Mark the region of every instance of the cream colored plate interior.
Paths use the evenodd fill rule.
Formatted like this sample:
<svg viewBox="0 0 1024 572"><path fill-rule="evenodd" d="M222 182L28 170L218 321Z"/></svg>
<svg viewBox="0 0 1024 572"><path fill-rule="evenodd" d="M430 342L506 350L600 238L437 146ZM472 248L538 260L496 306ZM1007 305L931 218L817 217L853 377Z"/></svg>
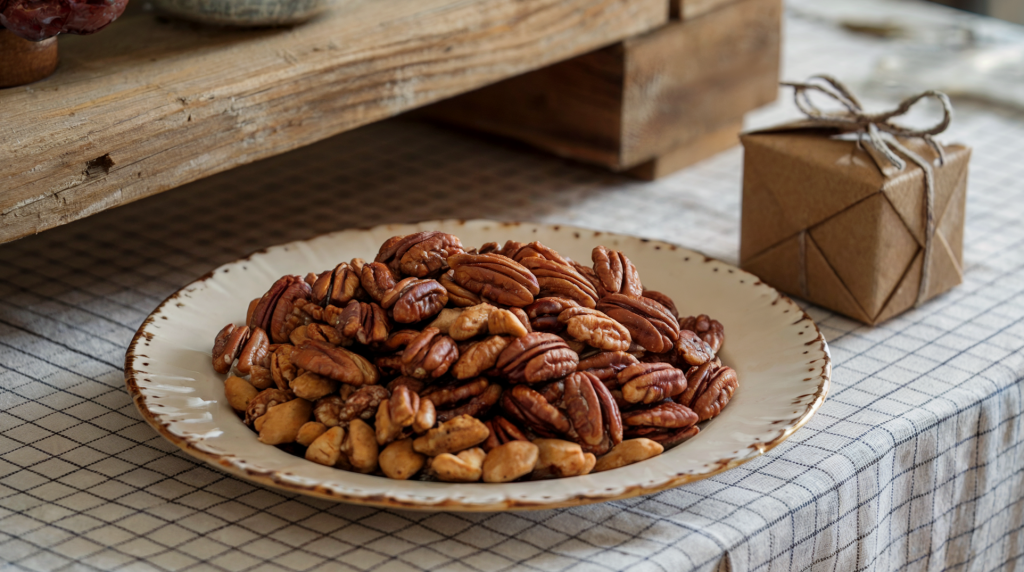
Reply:
<svg viewBox="0 0 1024 572"><path fill-rule="evenodd" d="M783 441L810 418L826 397L832 364L826 342L811 319L795 303L744 271L686 249L661 242L567 226L447 220L343 231L270 248L221 267L171 296L143 323L126 355L126 384L143 416L164 436L190 454L241 477L278 488L350 502L393 507L453 510L497 510L567 506L645 494L707 477L749 461ZM261 295L281 275L323 271L354 257L371 259L386 238L421 230L440 230L458 235L467 249L491 241L539 241L572 258L589 263L591 249L598 244L623 251L637 266L645 286L671 295L683 316L705 313L723 322L727 336L721 359L737 370L741 386L721 416L705 424L699 435L653 459L616 470L574 478L504 484L456 484L394 480L348 472L319 465L258 442L256 435L237 418L224 399L222 377L213 371L210 354L214 336L226 323L243 323L248 301Z"/></svg>

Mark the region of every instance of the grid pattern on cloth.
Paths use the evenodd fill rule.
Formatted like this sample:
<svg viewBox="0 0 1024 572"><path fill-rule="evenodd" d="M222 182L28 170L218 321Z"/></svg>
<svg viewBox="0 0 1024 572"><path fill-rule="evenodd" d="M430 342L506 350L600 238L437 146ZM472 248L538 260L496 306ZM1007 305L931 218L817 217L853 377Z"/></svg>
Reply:
<svg viewBox="0 0 1024 572"><path fill-rule="evenodd" d="M206 271L258 248L352 226L453 217L564 222L672 241L731 262L737 257L741 151L734 149L672 177L652 184L639 183L498 142L401 121L383 123L0 247L0 569L21 570L648 570L927 570L944 568L986 571L1019 564L1024 552L1024 394L1024 229L1019 221L1024 203L1024 166L1011 156L1024 142L1024 114L960 104L953 137L975 146L969 191L963 286L874 329L811 306L808 310L829 340L835 361L832 395L808 425L766 456L710 479L646 497L570 509L517 513L452 514L381 510L328 502L257 487L204 466L167 443L142 421L123 388L122 357L135 329L162 298ZM826 69L844 78L863 74L884 45L791 18L787 20L786 77L797 78ZM750 118L762 126L792 112L784 101Z"/></svg>

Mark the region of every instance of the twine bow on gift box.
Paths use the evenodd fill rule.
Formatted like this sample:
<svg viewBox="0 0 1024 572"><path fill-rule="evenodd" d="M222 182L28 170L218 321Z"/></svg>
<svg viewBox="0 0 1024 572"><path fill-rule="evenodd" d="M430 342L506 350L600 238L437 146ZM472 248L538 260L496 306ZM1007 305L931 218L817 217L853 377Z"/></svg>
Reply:
<svg viewBox="0 0 1024 572"><path fill-rule="evenodd" d="M906 168L905 157L921 168L924 173L926 197L926 227L922 271L915 307L926 301L929 289L930 267L929 263L935 229L934 210L935 194L933 164L897 141L897 137L922 139L936 152L940 167L945 161L945 154L942 146L933 140L933 136L945 131L952 119L952 107L947 95L937 91L929 90L904 99L894 110L878 113L866 113L859 101L843 83L829 76L813 76L805 83L784 82L780 84L794 88L794 100L797 107L806 115L805 126L837 129L844 134L854 134L858 136L858 143L869 145L888 161L893 167L900 171ZM914 129L892 123L891 119L905 114L918 102L927 98L934 98L942 105L943 115L942 120L930 127L922 129ZM839 102L845 110L825 112L813 103L808 95L813 91ZM804 232L800 238L801 288L807 295Z"/></svg>

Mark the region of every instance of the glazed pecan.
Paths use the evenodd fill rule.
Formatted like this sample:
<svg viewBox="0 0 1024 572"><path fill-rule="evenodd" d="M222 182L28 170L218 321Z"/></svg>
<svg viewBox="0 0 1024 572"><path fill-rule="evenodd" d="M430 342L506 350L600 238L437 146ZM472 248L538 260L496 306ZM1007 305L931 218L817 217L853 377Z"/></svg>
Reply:
<svg viewBox="0 0 1024 572"><path fill-rule="evenodd" d="M250 329L245 326L238 327L233 324L228 324L216 335L212 353L213 367L217 373L225 374L229 372L233 363L240 353L249 336Z"/></svg>
<svg viewBox="0 0 1024 572"><path fill-rule="evenodd" d="M535 275L539 285L539 292L541 296L551 296L568 298L585 307L594 308L600 297L593 285L570 265L564 264L538 257L523 258L522 264Z"/></svg>
<svg viewBox="0 0 1024 572"><path fill-rule="evenodd" d="M421 399L419 395L411 390L409 386L403 384L395 387L392 391L389 403L389 410L391 422L401 427L407 427L412 425L415 417L420 408Z"/></svg>
<svg viewBox="0 0 1024 572"><path fill-rule="evenodd" d="M335 347L330 344L317 340L307 340L292 352L290 358L291 362L301 368L344 383L357 386L375 384L379 379L379 372L367 359L342 347Z"/></svg>
<svg viewBox="0 0 1024 572"><path fill-rule="evenodd" d="M710 346L713 353L717 354L724 342L724 326L719 322L704 314L697 316L680 319L680 329L694 332L704 341Z"/></svg>
<svg viewBox="0 0 1024 572"><path fill-rule="evenodd" d="M382 245L374 261L384 263L395 273L420 278L436 276L447 270L446 260L450 257L464 252L461 242L456 236L436 231L426 231L403 236L392 237Z"/></svg>
<svg viewBox="0 0 1024 572"><path fill-rule="evenodd" d="M385 264L378 262L363 265L361 272L361 286L368 296L377 302L381 301L386 293L394 287L396 283L395 277L392 272Z"/></svg>
<svg viewBox="0 0 1024 572"><path fill-rule="evenodd" d="M364 294L361 283L361 270L351 263L341 262L334 270L321 273L312 287L312 300L323 308L331 304L342 308L351 300L360 297ZM358 264L362 262L357 259L353 259Z"/></svg>
<svg viewBox="0 0 1024 572"><path fill-rule="evenodd" d="M383 308L391 311L392 316L396 322L406 324L418 322L429 318L439 313L448 302L448 292L437 280L408 277L399 282L383 296L380 304Z"/></svg>
<svg viewBox="0 0 1024 572"><path fill-rule="evenodd" d="M573 338L597 349L608 351L624 351L628 349L632 341L629 331L619 323L602 312L594 309L579 307L575 308L568 308L559 315L558 321L567 325L567 334Z"/></svg>
<svg viewBox="0 0 1024 572"><path fill-rule="evenodd" d="M557 333L565 329L565 325L558 321L558 316L568 308L581 307L578 303L567 298L559 297L546 297L538 299L524 308L533 331Z"/></svg>
<svg viewBox="0 0 1024 572"><path fill-rule="evenodd" d="M450 366L456 362L459 356L458 348L452 338L441 334L437 328L427 327L418 336L409 342L402 354L402 374L419 379L437 378L447 372Z"/></svg>
<svg viewBox="0 0 1024 572"><path fill-rule="evenodd" d="M592 260L594 264L594 270L601 283L603 290L602 295L617 293L632 297L641 297L643 293L643 288L635 265L621 252L607 249L602 246L596 246L592 252Z"/></svg>
<svg viewBox="0 0 1024 572"><path fill-rule="evenodd" d="M270 388L262 391L250 400L245 413L245 423L251 426L257 418L265 414L268 409L276 405L290 401L296 397L289 391L276 388Z"/></svg>
<svg viewBox="0 0 1024 572"><path fill-rule="evenodd" d="M675 350L674 361L682 367L700 365L708 362L715 358L715 353L711 345L706 342L691 330L681 330L676 341L674 348Z"/></svg>
<svg viewBox="0 0 1024 572"><path fill-rule="evenodd" d="M441 275L438 281L447 290L450 303L457 307L467 307L476 305L483 302L479 295L461 286L454 281L454 271L450 270L446 273Z"/></svg>
<svg viewBox="0 0 1024 572"><path fill-rule="evenodd" d="M651 299L642 297L634 298L615 293L605 297L597 304L597 308L624 326L629 332L634 342L652 353L663 353L672 350L679 337L678 321L663 305Z"/></svg>
<svg viewBox="0 0 1024 572"><path fill-rule="evenodd" d="M303 341L310 339L322 341L334 345L349 345L352 341L344 337L336 328L326 324L318 323L312 323L303 328L296 328L290 337L294 345L301 345ZM296 335L297 332L301 332L301 335Z"/></svg>
<svg viewBox="0 0 1024 572"><path fill-rule="evenodd" d="M510 417L540 436L547 437L553 437L567 435L572 429L569 419L565 414L549 402L538 392L524 385L516 385L503 393L501 400L501 408Z"/></svg>
<svg viewBox="0 0 1024 572"><path fill-rule="evenodd" d="M526 267L508 257L497 254L459 254L449 258L448 263L454 271L453 280L460 286L486 299L498 304L512 306L524 306L531 303L540 290L537 279Z"/></svg>
<svg viewBox="0 0 1024 572"><path fill-rule="evenodd" d="M538 332L534 332L515 340L499 355L496 366L512 383L535 383L564 377L575 370L578 363L578 355L570 349L563 339L553 334Z"/></svg>
<svg viewBox="0 0 1024 572"><path fill-rule="evenodd" d="M500 385L489 382L486 378L481 377L467 383L438 386L429 389L421 395L422 398L431 401L435 407L437 421L442 423L450 419L463 414L478 417L482 416L496 404L501 396L502 390Z"/></svg>
<svg viewBox="0 0 1024 572"><path fill-rule="evenodd" d="M670 446L697 434L700 430L696 426L698 419L697 414L689 408L674 402L666 401L645 409L636 410L623 414L623 422L626 426L625 436L630 439L643 437L654 441L666 446Z"/></svg>
<svg viewBox="0 0 1024 572"><path fill-rule="evenodd" d="M290 382L298 376L300 372L290 359L295 346L287 345L280 345L270 354L270 370L275 383L279 389L286 390L290 388Z"/></svg>
<svg viewBox="0 0 1024 572"><path fill-rule="evenodd" d="M611 389L619 388L618 373L630 366L640 363L636 357L623 351L616 351L612 352L603 352L581 359L577 367L577 371L586 372L593 374Z"/></svg>
<svg viewBox="0 0 1024 572"><path fill-rule="evenodd" d="M390 324L386 312L377 304L373 302L367 303L352 299L345 307L332 323L343 338L358 340L362 345L387 341L390 331Z"/></svg>
<svg viewBox="0 0 1024 572"><path fill-rule="evenodd" d="M510 421L500 415L496 415L490 420L484 422L490 431L489 438L483 443L483 447L487 452L501 445L514 440L521 440L525 441L529 440L523 432Z"/></svg>
<svg viewBox="0 0 1024 572"><path fill-rule="evenodd" d="M651 404L681 394L687 387L687 379L684 372L667 363L637 363L626 368L618 373L617 384L621 389L624 400L630 403L638 403Z"/></svg>
<svg viewBox="0 0 1024 572"><path fill-rule="evenodd" d="M250 374L253 365L262 365L266 363L269 355L269 339L265 332L261 329L257 328L251 332L248 340L242 349L238 357L237 370L244 375Z"/></svg>
<svg viewBox="0 0 1024 572"><path fill-rule="evenodd" d="M389 397L388 390L378 385L368 385L355 390L347 399L341 396L335 395L324 397L316 401L313 410L313 414L316 420L328 427L346 426L354 419L359 418L365 420L373 418L381 402Z"/></svg>
<svg viewBox="0 0 1024 572"><path fill-rule="evenodd" d="M248 326L252 330L258 327L269 333L271 320L275 306L287 287L295 281L303 282L301 278L297 276L284 276L274 282L271 287L258 301L249 313Z"/></svg>
<svg viewBox="0 0 1024 572"><path fill-rule="evenodd" d="M677 402L687 406L695 412L701 422L717 416L730 401L738 386L738 378L735 370L729 367L722 367L717 359L701 365L692 367L687 373L689 385L686 391L675 398Z"/></svg>
<svg viewBox="0 0 1024 572"><path fill-rule="evenodd" d="M536 241L524 245L520 243L515 243L512 241L508 241L502 250L502 254L508 256L521 263L525 259L531 257L537 257L552 261L564 265L570 265L570 262L554 250Z"/></svg>
<svg viewBox="0 0 1024 572"><path fill-rule="evenodd" d="M289 335L295 328L304 324L307 314L300 309L310 297L311 293L310 286L296 276L292 282L287 286L278 299L273 309L270 322L270 327L266 330L271 340L275 343L285 343L289 341Z"/></svg>
<svg viewBox="0 0 1024 572"><path fill-rule="evenodd" d="M511 342L510 338L502 336L492 336L487 339L469 344L464 351L460 351L460 357L451 370L456 379L463 380L478 376L494 367L500 354Z"/></svg>
<svg viewBox="0 0 1024 572"><path fill-rule="evenodd" d="M643 296L656 301L661 304L674 316L678 318L679 314L674 302L670 297L658 291L644 289Z"/></svg>
<svg viewBox="0 0 1024 572"><path fill-rule="evenodd" d="M580 443L584 450L599 455L605 453L623 440L623 427L619 409L610 392L595 375L584 372L575 372L564 379L564 391L561 401Z"/></svg>

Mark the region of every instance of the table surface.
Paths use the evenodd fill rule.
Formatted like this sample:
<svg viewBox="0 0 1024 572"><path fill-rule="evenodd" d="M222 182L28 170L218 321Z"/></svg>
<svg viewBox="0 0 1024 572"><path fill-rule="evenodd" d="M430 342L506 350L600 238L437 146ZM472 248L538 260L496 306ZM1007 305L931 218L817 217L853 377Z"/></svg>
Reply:
<svg viewBox="0 0 1024 572"><path fill-rule="evenodd" d="M25 570L573 570L998 569L1021 560L1024 542L1024 430L1022 426L1024 355L1024 164L1018 157L1024 138L1024 112L959 101L949 137L975 146L969 185L964 285L874 329L817 308L807 308L830 342L835 362L832 394L809 424L766 456L713 478L647 497L570 509L516 513L453 514L378 510L294 496L250 485L196 462L167 443L142 421L123 388L122 356L135 330L161 299L197 276L260 247L347 227L445 217L518 219L569 223L673 241L729 261L737 260L741 151L736 148L659 182L640 183L500 142L400 120L379 124L0 247L0 569ZM791 5L786 24L784 77L796 79L825 70L858 84L889 42L841 32L820 18L798 15ZM754 126L794 116L790 103L786 100L749 118ZM917 5L896 4L909 15L943 14Z"/></svg>

